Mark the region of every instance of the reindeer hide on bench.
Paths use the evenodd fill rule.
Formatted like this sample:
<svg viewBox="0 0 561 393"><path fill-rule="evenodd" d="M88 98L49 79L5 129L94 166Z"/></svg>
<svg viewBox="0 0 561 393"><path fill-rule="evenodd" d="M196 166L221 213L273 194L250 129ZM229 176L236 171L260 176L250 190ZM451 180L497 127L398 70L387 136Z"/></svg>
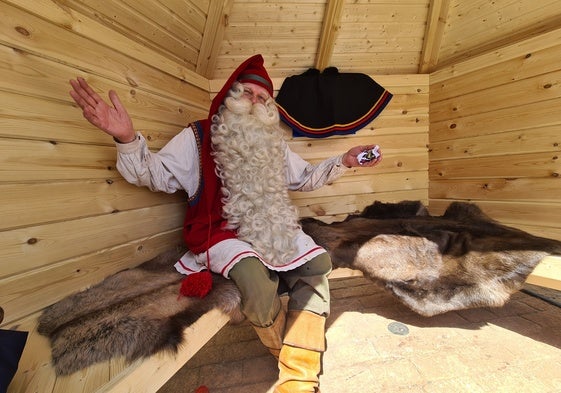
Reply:
<svg viewBox="0 0 561 393"><path fill-rule="evenodd" d="M499 224L485 215L473 204L453 203L442 217L431 216L420 202L405 201L397 204L374 203L360 215L348 217L345 221L329 224L313 219L302 219L302 228L330 253L334 267L349 267L361 270L365 276L382 285L413 310L422 315L429 316L453 310L484 306L501 306L522 286L527 277L543 257L553 254L561 256L561 242L537 237ZM50 338L54 368L59 375L69 374L95 363L122 355L130 361L165 350L176 351L179 345L190 345L182 342L182 331L210 309L217 308L230 315L234 322L244 319L239 310L240 296L234 283L214 274L214 289L203 299L178 297L182 276L172 267L185 250L177 247L137 267L114 274L95 286L65 298L46 309L40 317L38 331Z"/></svg>
<svg viewBox="0 0 561 393"><path fill-rule="evenodd" d="M424 316L431 316L453 310L487 306L495 307L502 306L514 292L520 290L532 270L547 255L561 255L561 242L534 236L520 230L502 225L488 217L474 204L455 202L450 205L443 216L431 216L421 202L405 201L397 204L387 204L376 202L364 210L362 214L350 216L344 221L327 224L314 219L305 219L302 223L304 231L330 253L334 266L358 269L367 277L381 284L412 310Z"/></svg>

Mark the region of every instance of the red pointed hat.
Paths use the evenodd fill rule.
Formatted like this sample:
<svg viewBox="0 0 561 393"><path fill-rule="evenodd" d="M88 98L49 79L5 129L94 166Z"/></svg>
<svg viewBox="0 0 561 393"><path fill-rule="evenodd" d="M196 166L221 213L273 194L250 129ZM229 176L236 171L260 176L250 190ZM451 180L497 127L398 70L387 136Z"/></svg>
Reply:
<svg viewBox="0 0 561 393"><path fill-rule="evenodd" d="M218 110L229 90L235 81L254 83L266 89L272 98L273 96L273 84L264 66L264 60L261 54L259 54L251 57L246 60L233 72L220 91L214 98L211 105L209 113L209 120Z"/></svg>

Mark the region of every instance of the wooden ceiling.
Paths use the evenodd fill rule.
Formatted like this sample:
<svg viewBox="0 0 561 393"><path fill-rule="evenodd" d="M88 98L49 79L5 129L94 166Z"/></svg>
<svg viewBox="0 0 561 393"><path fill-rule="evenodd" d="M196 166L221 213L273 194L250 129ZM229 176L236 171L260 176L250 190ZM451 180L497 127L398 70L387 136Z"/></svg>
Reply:
<svg viewBox="0 0 561 393"><path fill-rule="evenodd" d="M283 77L300 73L311 67L322 69L328 66L336 66L342 72L361 72L371 74L395 74L428 73L442 67L561 26L561 2L557 0L288 0L279 1L270 0L60 0L59 2L97 20L204 77L210 79L226 78L236 66L252 54L261 53L272 77Z"/></svg>

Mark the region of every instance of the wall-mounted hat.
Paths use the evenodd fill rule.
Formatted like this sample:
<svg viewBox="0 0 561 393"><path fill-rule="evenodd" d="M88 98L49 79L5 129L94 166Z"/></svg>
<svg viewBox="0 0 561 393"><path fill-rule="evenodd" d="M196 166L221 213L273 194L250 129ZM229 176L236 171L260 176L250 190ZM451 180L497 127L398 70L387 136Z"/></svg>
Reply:
<svg viewBox="0 0 561 393"><path fill-rule="evenodd" d="M366 74L356 73L339 73L337 68L329 67L321 73L316 69L310 69L302 74L286 78L280 89L276 98L281 120L292 128L294 136L303 136L316 138L334 135L342 135L354 133L365 126L377 117L391 100L392 94Z"/></svg>

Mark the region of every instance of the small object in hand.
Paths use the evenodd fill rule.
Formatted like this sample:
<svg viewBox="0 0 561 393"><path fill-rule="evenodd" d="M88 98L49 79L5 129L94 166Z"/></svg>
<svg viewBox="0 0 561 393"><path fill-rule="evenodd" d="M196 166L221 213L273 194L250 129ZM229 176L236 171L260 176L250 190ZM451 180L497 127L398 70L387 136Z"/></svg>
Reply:
<svg viewBox="0 0 561 393"><path fill-rule="evenodd" d="M379 145L375 145L372 149L368 149L360 153L357 157L359 164L363 164L371 161L380 157L379 149Z"/></svg>

